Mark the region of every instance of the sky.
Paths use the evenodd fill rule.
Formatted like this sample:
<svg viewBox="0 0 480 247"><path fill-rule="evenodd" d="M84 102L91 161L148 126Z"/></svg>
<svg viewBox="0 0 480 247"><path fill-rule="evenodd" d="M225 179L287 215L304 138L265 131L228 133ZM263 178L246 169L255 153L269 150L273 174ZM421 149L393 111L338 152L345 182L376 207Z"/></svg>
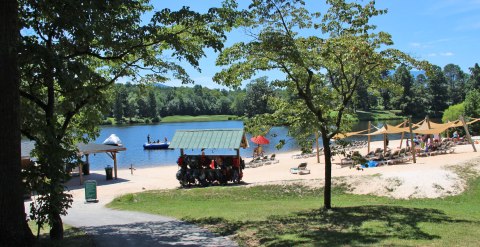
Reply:
<svg viewBox="0 0 480 247"><path fill-rule="evenodd" d="M372 20L377 26L377 31L384 31L390 33L394 42L392 47L400 50L419 60L426 60L443 68L447 64L452 63L460 66L464 72L470 73L469 68L480 61L480 4L480 0L376 0L376 8L388 8L388 14L376 17ZM196 84L211 88L224 88L212 81L212 77L221 69L214 65L217 54L211 50L207 50L206 57L200 60L201 73L197 71L187 64L183 64ZM220 6L221 0L176 0L174 1L152 1L156 10L167 8L175 10L187 5L193 10L204 13L208 8ZM227 35L226 47L230 46L236 42L245 41L246 37L239 29ZM310 11L325 11L325 1L319 0L306 0L306 6ZM181 86L180 81L172 80L164 84L171 86ZM250 1L240 0L240 7L246 7ZM281 75L269 75L272 79Z"/></svg>

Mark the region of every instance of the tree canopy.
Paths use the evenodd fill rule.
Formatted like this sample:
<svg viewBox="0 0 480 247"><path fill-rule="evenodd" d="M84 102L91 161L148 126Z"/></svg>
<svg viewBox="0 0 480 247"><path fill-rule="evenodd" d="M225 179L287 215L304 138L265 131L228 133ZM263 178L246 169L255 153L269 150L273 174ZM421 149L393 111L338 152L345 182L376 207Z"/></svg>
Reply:
<svg viewBox="0 0 480 247"><path fill-rule="evenodd" d="M273 82L274 86L287 89L293 96L287 100L278 99L272 116L275 121L302 129L303 135L307 134L311 135L316 130L320 131L324 145L325 161L325 181L324 208L331 208L331 153L329 141L337 133L343 131L348 124L348 118L344 116L352 111L352 99L360 84L367 84L373 87L382 87L388 81L383 75L401 61L415 63L415 61L398 50L385 48L393 44L390 34L383 32L375 32L375 26L369 22L372 17L386 13L386 10L377 10L373 0L364 5L356 2L349 2L342 0L328 0L329 9L324 15L309 12L303 1L295 0L259 0L253 2L244 16L243 25L248 28L251 41L237 43L222 51L216 65L228 66L213 77L219 83L230 86L238 86L242 81L250 78L259 71L280 71L286 77ZM311 129L310 133L304 132Z"/></svg>
<svg viewBox="0 0 480 247"><path fill-rule="evenodd" d="M20 0L21 45L19 55L19 64L21 81L22 111L22 134L35 142L35 156L39 158L34 175L41 178L35 189L41 195L32 205L31 216L40 224L47 222L52 226L51 237L57 239L64 237L60 215L66 214L71 201L71 196L65 192L62 184L68 178L63 164L76 161L75 143L90 141L98 135L100 121L106 111L106 92L118 79L127 77L135 81L165 81L169 74L185 83L192 82L188 75L177 61L184 60L198 69L199 59L205 55L204 48L210 48L218 52L223 46L225 34L232 24L235 16L232 2L226 1L222 8L212 8L207 13L201 14L184 7L177 11L166 9L156 12L148 23L143 23L141 17L145 12L153 10L147 0L82 1L46 1Z"/></svg>

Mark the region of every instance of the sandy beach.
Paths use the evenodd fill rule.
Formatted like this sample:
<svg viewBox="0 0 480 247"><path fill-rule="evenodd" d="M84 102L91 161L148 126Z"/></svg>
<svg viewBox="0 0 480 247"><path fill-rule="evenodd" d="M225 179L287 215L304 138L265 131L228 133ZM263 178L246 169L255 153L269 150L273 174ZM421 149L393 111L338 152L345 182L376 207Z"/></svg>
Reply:
<svg viewBox="0 0 480 247"><path fill-rule="evenodd" d="M415 164L411 161L405 163L358 170L339 166L341 156L335 156L333 162L332 173L334 184L344 183L351 189L351 193L380 195L396 198L433 198L459 194L465 189L465 181L455 173L455 166L468 166L480 174L480 152L474 152L471 145L456 145L454 153L425 157L418 157ZM100 204L105 204L123 194L151 190L180 188L175 176L178 169L177 165L151 168L137 169L132 174L129 169L118 171L118 179L106 181L104 171L91 171L91 175L84 176L86 180L92 179L98 181L97 194ZM291 157L298 152L277 153L276 157L280 163L245 169L243 180L246 186L261 184L280 183L302 183L313 186L323 186L324 170L324 156L320 156L320 163L317 163L317 157L297 159ZM67 185L73 195L76 202L84 201L84 191L83 186L79 185L79 177L74 177ZM298 166L302 162L307 162L311 173L303 175L290 173L290 168ZM390 148L399 147L400 140L390 141ZM383 147L383 142L372 142L370 148ZM361 154L367 154L367 147L359 150ZM248 163L251 159L246 158L244 162ZM476 144L477 151L480 145Z"/></svg>

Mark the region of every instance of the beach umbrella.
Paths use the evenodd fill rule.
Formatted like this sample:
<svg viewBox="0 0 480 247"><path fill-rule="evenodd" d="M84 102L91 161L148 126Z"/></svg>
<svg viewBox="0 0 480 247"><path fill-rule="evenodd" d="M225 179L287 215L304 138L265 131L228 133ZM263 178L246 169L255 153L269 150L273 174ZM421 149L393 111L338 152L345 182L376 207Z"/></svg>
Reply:
<svg viewBox="0 0 480 247"><path fill-rule="evenodd" d="M255 136L257 137L253 137L250 139L253 143L261 145L269 144L269 140L266 138L262 136Z"/></svg>

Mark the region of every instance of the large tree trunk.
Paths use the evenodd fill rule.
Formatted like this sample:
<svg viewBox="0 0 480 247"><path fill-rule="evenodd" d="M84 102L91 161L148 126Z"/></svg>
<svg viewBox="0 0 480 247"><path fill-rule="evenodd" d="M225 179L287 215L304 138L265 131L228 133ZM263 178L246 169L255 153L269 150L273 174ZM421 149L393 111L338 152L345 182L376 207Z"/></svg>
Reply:
<svg viewBox="0 0 480 247"><path fill-rule="evenodd" d="M332 171L331 169L332 165L331 158L331 152L330 141L327 137L326 132L325 130L322 130L322 139L324 148L325 164L325 176L324 197L324 208L327 209L331 209L331 175Z"/></svg>
<svg viewBox="0 0 480 247"><path fill-rule="evenodd" d="M25 211L23 199L23 188L21 179L21 158L19 110L20 106L19 95L19 84L17 60L17 48L19 40L18 17L17 3L16 0L5 0L0 2L0 88L0 116L2 116L2 121L0 121L0 225L0 246L28 246L33 245L34 238L26 222Z"/></svg>
<svg viewBox="0 0 480 247"><path fill-rule="evenodd" d="M59 240L63 239L64 232L62 220L59 214L57 214L52 217L54 218L51 223L50 238L54 240Z"/></svg>

